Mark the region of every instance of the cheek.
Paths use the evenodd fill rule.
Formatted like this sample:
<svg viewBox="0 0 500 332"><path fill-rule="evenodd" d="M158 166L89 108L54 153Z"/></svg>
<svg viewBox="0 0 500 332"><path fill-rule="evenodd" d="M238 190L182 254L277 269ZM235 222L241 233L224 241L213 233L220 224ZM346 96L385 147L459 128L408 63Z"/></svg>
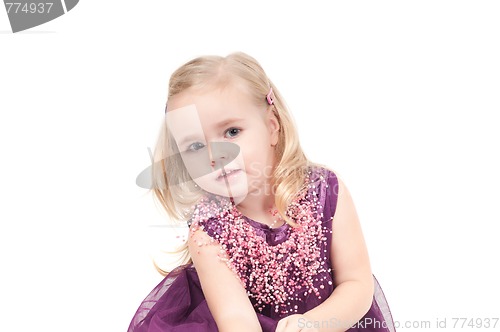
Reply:
<svg viewBox="0 0 500 332"><path fill-rule="evenodd" d="M273 149L268 141L264 140L260 140L256 141L255 140L242 148L242 152L244 161L248 168L260 168L268 166L272 164L273 158Z"/></svg>
<svg viewBox="0 0 500 332"><path fill-rule="evenodd" d="M180 154L181 158L181 161L188 172L190 174L191 178L196 179L204 176L212 172L211 166L210 165L210 161L207 148L202 151L188 153L184 152Z"/></svg>
<svg viewBox="0 0 500 332"><path fill-rule="evenodd" d="M206 191L210 191L210 180L207 175L203 177L201 177L194 179L194 182L202 189Z"/></svg>

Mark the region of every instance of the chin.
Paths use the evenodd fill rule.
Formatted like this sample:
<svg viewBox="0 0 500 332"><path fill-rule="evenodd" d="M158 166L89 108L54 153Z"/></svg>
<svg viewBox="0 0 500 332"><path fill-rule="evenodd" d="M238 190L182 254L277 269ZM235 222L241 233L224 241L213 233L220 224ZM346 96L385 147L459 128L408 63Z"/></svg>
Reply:
<svg viewBox="0 0 500 332"><path fill-rule="evenodd" d="M248 193L248 189L246 186L243 188L242 188L238 186L234 187L231 187L231 191L229 191L227 187L223 188L203 187L201 188L208 192L219 196L228 197L232 197L236 200L237 198L240 202L241 201L247 197Z"/></svg>
<svg viewBox="0 0 500 332"><path fill-rule="evenodd" d="M197 179L195 182L202 189L209 193L220 196L227 197L233 197L237 201L241 201L247 197L249 191L246 176L241 178L237 180L228 181L229 189L225 181L220 181L214 180L213 175L211 174Z"/></svg>

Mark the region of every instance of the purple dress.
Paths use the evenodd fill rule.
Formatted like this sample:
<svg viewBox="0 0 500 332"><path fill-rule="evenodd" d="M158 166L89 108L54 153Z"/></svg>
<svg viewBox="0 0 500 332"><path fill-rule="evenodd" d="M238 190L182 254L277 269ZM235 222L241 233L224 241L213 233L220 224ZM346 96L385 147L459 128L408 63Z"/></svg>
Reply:
<svg viewBox="0 0 500 332"><path fill-rule="evenodd" d="M241 281L246 290L264 332L274 332L280 319L289 315L304 313L322 303L335 289L335 273L330 260L330 252L332 237L332 220L336 209L338 189L337 177L332 171L319 167L311 167L304 189L287 211L287 215L299 226L294 228L287 224L273 228L241 215L234 206L225 205L213 198L200 203L190 222L192 231L200 228L207 232L214 242L226 249L227 264ZM184 332L219 331L205 300L195 266L189 264L176 268L163 279L144 300L131 321L128 332L155 332L178 331ZM396 331L388 305L378 282L374 277L375 289L372 304L368 312L347 331L370 331L377 332ZM336 323L333 318L325 318L325 321L315 322L317 327L331 327Z"/></svg>

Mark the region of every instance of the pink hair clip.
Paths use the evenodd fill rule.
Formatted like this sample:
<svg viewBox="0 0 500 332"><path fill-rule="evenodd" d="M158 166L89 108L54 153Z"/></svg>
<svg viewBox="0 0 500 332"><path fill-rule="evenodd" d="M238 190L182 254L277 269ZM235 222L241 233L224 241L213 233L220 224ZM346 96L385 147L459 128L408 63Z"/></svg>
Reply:
<svg viewBox="0 0 500 332"><path fill-rule="evenodd" d="M275 95L274 95L272 87L271 87L268 94L266 96L267 101L269 105L273 105L275 100Z"/></svg>

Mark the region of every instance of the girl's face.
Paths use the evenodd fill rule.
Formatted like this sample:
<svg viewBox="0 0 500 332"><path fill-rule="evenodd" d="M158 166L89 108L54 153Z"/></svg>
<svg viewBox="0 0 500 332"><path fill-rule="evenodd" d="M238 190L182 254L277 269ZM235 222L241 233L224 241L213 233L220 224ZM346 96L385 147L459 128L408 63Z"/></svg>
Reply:
<svg viewBox="0 0 500 332"><path fill-rule="evenodd" d="M177 145L184 163L194 181L204 190L218 195L235 198L236 203L242 202L248 195L262 195L271 193L271 177L275 162L274 148L278 140L279 124L269 105L255 105L245 83L238 80L234 80L224 87L214 86L201 89L190 88L169 99L166 118L168 127Z"/></svg>

